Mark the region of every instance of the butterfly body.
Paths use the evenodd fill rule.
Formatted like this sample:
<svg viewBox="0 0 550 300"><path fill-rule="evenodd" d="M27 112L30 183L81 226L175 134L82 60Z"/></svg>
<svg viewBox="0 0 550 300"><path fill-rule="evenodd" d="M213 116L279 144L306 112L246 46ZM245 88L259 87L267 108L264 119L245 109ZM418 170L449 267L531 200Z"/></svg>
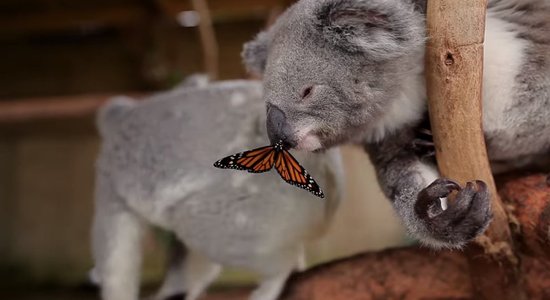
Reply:
<svg viewBox="0 0 550 300"><path fill-rule="evenodd" d="M245 170L251 173L263 173L275 168L283 180L290 184L306 190L319 197L324 199L324 194L317 183L289 152L285 148L283 142L280 141L274 145L267 146L239 153L229 156L217 161L214 166L218 168L227 169Z"/></svg>

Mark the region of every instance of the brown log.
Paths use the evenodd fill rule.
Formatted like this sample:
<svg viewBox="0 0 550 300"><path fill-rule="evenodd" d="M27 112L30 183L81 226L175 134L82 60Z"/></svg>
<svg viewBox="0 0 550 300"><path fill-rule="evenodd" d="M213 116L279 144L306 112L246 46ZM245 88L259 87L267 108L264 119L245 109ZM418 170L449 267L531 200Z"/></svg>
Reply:
<svg viewBox="0 0 550 300"><path fill-rule="evenodd" d="M468 299L472 297L472 291L467 262L462 253L447 251L437 253L429 249L409 248L403 248L362 254L316 267L302 274L298 274L290 278L286 290L281 299L288 300L353 300L398 299Z"/></svg>
<svg viewBox="0 0 550 300"><path fill-rule="evenodd" d="M287 284L285 291L280 299L285 300L362 300L395 299L413 300L422 299L480 299L475 295L471 280L471 270L465 253L457 251L445 251L437 253L427 249L412 248L395 249L372 253L366 253L313 268L303 273L293 275ZM522 262L521 271L525 278L525 291L528 299L550 299L550 260L543 258L525 255L521 257ZM504 285L494 284L491 289L496 290L505 288Z"/></svg>
<svg viewBox="0 0 550 300"><path fill-rule="evenodd" d="M478 278L477 269L471 267L470 253L459 251L446 251L436 252L432 250L409 247L362 254L315 267L303 273L291 276L282 299L287 300L360 300L383 299L481 299L475 289L475 283L471 278ZM507 206L512 207L517 236L524 247L519 247L519 258L522 262L519 271L524 277L524 291L528 299L550 299L550 271L548 207L550 203L550 187L546 183L546 175L533 175L525 177L505 179L499 190ZM504 290L508 288L508 282L491 281L493 285L488 288L492 290Z"/></svg>
<svg viewBox="0 0 550 300"><path fill-rule="evenodd" d="M442 175L463 183L478 179L487 183L492 193L492 209L494 217L492 224L485 234L477 239L477 246L469 247L470 265L473 270L472 277L477 299L524 299L519 274L516 270L518 259L514 253L513 242L509 227L507 214L498 196L488 160L482 127L482 93L484 32L487 0L433 0L428 2L427 17L428 43L426 57L426 71L430 116L436 147L436 154L439 168Z"/></svg>
<svg viewBox="0 0 550 300"><path fill-rule="evenodd" d="M513 217L512 221L515 235L522 247L522 251L534 256L550 258L550 187L546 181L546 175L533 175L525 177L512 179L504 182L499 190L502 198L508 209Z"/></svg>

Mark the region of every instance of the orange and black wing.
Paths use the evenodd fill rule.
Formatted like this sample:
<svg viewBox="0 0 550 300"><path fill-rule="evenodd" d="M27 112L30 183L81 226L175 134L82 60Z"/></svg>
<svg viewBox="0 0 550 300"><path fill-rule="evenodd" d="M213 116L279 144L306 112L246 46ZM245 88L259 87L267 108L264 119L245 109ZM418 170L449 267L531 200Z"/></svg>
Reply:
<svg viewBox="0 0 550 300"><path fill-rule="evenodd" d="M226 157L214 163L214 167L225 169L229 169L246 170L253 173L260 173L269 171L273 167L275 160L276 152L272 146L267 146L252 150L239 153Z"/></svg>
<svg viewBox="0 0 550 300"><path fill-rule="evenodd" d="M283 179L288 183L304 189L321 198L324 198L324 194L317 183L287 150L281 150L283 151L278 151L275 160L275 167L278 172Z"/></svg>

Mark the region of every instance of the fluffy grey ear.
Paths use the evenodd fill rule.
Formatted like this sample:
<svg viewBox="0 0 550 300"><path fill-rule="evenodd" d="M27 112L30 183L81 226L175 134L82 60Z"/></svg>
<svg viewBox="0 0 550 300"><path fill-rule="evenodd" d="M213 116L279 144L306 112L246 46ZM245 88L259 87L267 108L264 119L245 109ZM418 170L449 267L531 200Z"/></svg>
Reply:
<svg viewBox="0 0 550 300"><path fill-rule="evenodd" d="M408 53L412 50L417 50L419 46L422 46L425 39L424 19L411 2L400 0L333 0L324 4L317 14L324 37L331 43L349 52L364 53L372 58L381 60L395 58Z"/></svg>
<svg viewBox="0 0 550 300"><path fill-rule="evenodd" d="M245 44L241 55L247 71L255 75L261 76L264 72L267 60L268 52L270 41L268 34L269 33L265 31L258 34L255 39Z"/></svg>

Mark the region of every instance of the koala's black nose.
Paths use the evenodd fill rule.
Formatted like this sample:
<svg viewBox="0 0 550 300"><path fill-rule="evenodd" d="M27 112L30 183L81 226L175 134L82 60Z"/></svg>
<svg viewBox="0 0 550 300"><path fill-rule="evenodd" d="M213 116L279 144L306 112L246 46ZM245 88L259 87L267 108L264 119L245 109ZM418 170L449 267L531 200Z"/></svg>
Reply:
<svg viewBox="0 0 550 300"><path fill-rule="evenodd" d="M267 130L269 138L272 144L274 144L281 140L283 141L286 147L291 148L295 147L296 143L293 138L291 128L287 122L286 115L278 107L268 103L267 110Z"/></svg>

